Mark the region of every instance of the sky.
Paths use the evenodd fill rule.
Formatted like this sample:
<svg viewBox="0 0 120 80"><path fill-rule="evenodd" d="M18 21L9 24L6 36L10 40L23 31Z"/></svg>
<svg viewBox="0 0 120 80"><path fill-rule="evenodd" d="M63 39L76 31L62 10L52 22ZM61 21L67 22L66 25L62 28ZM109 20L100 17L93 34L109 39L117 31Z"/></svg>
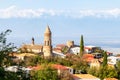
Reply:
<svg viewBox="0 0 120 80"><path fill-rule="evenodd" d="M0 32L1 32L11 28L12 32L8 37L8 41L12 42L19 46L20 45L24 43L31 43L31 38L34 37L37 44L43 44L43 38L45 29L47 25L49 25L51 29L52 33L53 45L57 44L66 43L66 41L70 40L74 40L76 44L79 44L80 40L80 36L83 35L84 37L85 43L86 45L90 45L112 47L120 47L120 26L120 4L119 6L120 0L0 0Z"/></svg>

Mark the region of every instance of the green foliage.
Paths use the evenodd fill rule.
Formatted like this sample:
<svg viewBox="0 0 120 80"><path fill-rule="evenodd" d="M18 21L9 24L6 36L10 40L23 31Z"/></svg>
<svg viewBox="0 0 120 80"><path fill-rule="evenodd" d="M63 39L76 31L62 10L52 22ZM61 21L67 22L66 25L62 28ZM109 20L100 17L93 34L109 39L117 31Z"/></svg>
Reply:
<svg viewBox="0 0 120 80"><path fill-rule="evenodd" d="M103 61L102 65L103 67L107 66L107 53L105 52L103 52Z"/></svg>
<svg viewBox="0 0 120 80"><path fill-rule="evenodd" d="M59 79L56 80L73 80L72 76L71 75L68 71L64 70L61 70L59 76L58 74Z"/></svg>
<svg viewBox="0 0 120 80"><path fill-rule="evenodd" d="M88 73L100 78L102 80L105 78L114 78L118 76L118 75L115 69L112 67L107 66L103 67L101 65L100 69L92 68L91 67L88 71Z"/></svg>
<svg viewBox="0 0 120 80"><path fill-rule="evenodd" d="M95 76L98 76L100 74L98 73L99 71L100 70L95 67L90 68L88 69L88 73Z"/></svg>
<svg viewBox="0 0 120 80"><path fill-rule="evenodd" d="M11 31L12 30L7 30L4 32L0 33L0 66L7 65L9 65L11 60L9 55L13 50L15 48L13 44L12 43L8 43L6 42L7 40L6 35L8 35Z"/></svg>
<svg viewBox="0 0 120 80"><path fill-rule="evenodd" d="M6 32L1 32L0 35L0 80L18 80L17 74L13 72L5 71L3 67L3 66L7 66L11 65L12 61L10 56L8 55L13 52L13 49L15 49L14 45L11 43L7 43L7 39L6 36L10 34L9 33L12 31L8 29L9 30L4 31Z"/></svg>
<svg viewBox="0 0 120 80"><path fill-rule="evenodd" d="M116 66L118 71L120 71L120 61L117 61Z"/></svg>
<svg viewBox="0 0 120 80"><path fill-rule="evenodd" d="M84 44L83 35L81 35L80 46L80 57L82 57L84 52Z"/></svg>
<svg viewBox="0 0 120 80"><path fill-rule="evenodd" d="M37 64L41 64L42 63L42 59L41 56L28 56L30 57L26 56L25 57L24 64L22 65L27 66L36 66Z"/></svg>
<svg viewBox="0 0 120 80"><path fill-rule="evenodd" d="M64 54L68 52L69 48L67 46L63 48L62 51Z"/></svg>
<svg viewBox="0 0 120 80"><path fill-rule="evenodd" d="M117 73L114 68L106 66L107 67L101 67L99 71L98 76L100 79L109 78L113 78L117 77L118 74Z"/></svg>
<svg viewBox="0 0 120 80"><path fill-rule="evenodd" d="M77 72L80 73L86 74L87 72L88 66L87 62L84 61L80 59L78 61L74 61L72 66L74 70L75 69L77 74Z"/></svg>
<svg viewBox="0 0 120 80"><path fill-rule="evenodd" d="M18 78L16 73L7 71L8 72L4 71L4 68L0 67L0 80L18 80L20 78Z"/></svg>
<svg viewBox="0 0 120 80"><path fill-rule="evenodd" d="M51 66L47 65L42 66L43 69L38 70L35 74L33 78L30 80L58 80L57 70L51 68Z"/></svg>
<svg viewBox="0 0 120 80"><path fill-rule="evenodd" d="M116 65L116 69L117 73L120 74L120 65L120 61L117 61ZM119 75L118 75L118 79L120 79L120 75Z"/></svg>
<svg viewBox="0 0 120 80"><path fill-rule="evenodd" d="M52 63L60 64L66 66L71 66L72 64L72 59L63 58L57 57L55 57L52 61Z"/></svg>
<svg viewBox="0 0 120 80"><path fill-rule="evenodd" d="M104 50L103 50L98 47L98 49L97 47L94 51L94 53L104 53Z"/></svg>

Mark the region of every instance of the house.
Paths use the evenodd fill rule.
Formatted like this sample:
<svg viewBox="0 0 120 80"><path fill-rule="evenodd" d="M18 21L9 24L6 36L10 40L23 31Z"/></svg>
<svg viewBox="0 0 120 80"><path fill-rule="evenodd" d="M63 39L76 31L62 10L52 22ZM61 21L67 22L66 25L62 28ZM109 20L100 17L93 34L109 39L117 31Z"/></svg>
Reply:
<svg viewBox="0 0 120 80"><path fill-rule="evenodd" d="M83 59L89 63L91 63L94 59L94 55L92 54L84 54L83 57Z"/></svg>
<svg viewBox="0 0 120 80"><path fill-rule="evenodd" d="M69 49L69 53L71 53L77 55L78 55L80 51L80 47L78 46L74 46Z"/></svg>
<svg viewBox="0 0 120 80"><path fill-rule="evenodd" d="M89 45L91 46L85 46L84 48L86 53L93 53L97 50L101 50L101 48L99 47L93 46Z"/></svg>
<svg viewBox="0 0 120 80"><path fill-rule="evenodd" d="M74 80L100 80L100 79L92 75L88 74L74 74L73 77Z"/></svg>
<svg viewBox="0 0 120 80"><path fill-rule="evenodd" d="M109 52L107 52L108 57L109 56L113 56L113 53Z"/></svg>
<svg viewBox="0 0 120 80"><path fill-rule="evenodd" d="M53 51L58 52L67 53L69 51L69 47L67 45L63 44L60 44L56 45L56 46L53 50Z"/></svg>
<svg viewBox="0 0 120 80"><path fill-rule="evenodd" d="M97 50L101 50L101 48L100 47L92 46L85 46L84 49L85 53L89 53L87 54L93 53ZM76 45L75 45L71 47L70 48L69 53L72 53L77 55L80 51L80 46Z"/></svg>
<svg viewBox="0 0 120 80"><path fill-rule="evenodd" d="M98 59L101 58L102 58L102 53L99 53L95 52L97 53L91 53L95 56L93 57Z"/></svg>
<svg viewBox="0 0 120 80"><path fill-rule="evenodd" d="M53 56L58 57L65 58L67 56L63 54L64 53L53 51Z"/></svg>
<svg viewBox="0 0 120 80"><path fill-rule="evenodd" d="M7 66L9 67L4 67L5 71L16 72L14 73L21 71L23 71L25 74L26 79L27 78L31 76L29 76L31 69L30 68L26 68L21 66Z"/></svg>
<svg viewBox="0 0 120 80"><path fill-rule="evenodd" d="M58 72L58 74L64 73L65 72L69 72L67 73L73 74L73 69L70 67L65 66L58 64L51 64L51 66L52 68L57 70ZM42 65L38 65L36 66L29 66L28 68L32 70L40 70L44 68L45 67L40 66Z"/></svg>
<svg viewBox="0 0 120 80"><path fill-rule="evenodd" d="M56 48L61 49L66 48L64 47L68 47L64 44L58 44L57 43Z"/></svg>
<svg viewBox="0 0 120 80"><path fill-rule="evenodd" d="M108 64L115 65L117 61L120 61L120 57L111 56L107 58L108 62Z"/></svg>
<svg viewBox="0 0 120 80"><path fill-rule="evenodd" d="M21 46L23 47L20 49L24 52L31 52L38 53L42 52L43 46L41 45L29 44L25 44Z"/></svg>
<svg viewBox="0 0 120 80"><path fill-rule="evenodd" d="M13 53L13 56L18 59L23 60L24 60L24 57L27 56L37 56L35 54L29 53L20 53L22 54Z"/></svg>
<svg viewBox="0 0 120 80"><path fill-rule="evenodd" d="M65 71L69 71L69 69L65 66L57 64L53 64L52 67L55 69L57 69L59 75Z"/></svg>
<svg viewBox="0 0 120 80"><path fill-rule="evenodd" d="M5 71L16 72L18 71L18 66L7 66L9 67L5 67Z"/></svg>
<svg viewBox="0 0 120 80"><path fill-rule="evenodd" d="M53 51L57 52L62 53L62 49L60 48L53 48Z"/></svg>
<svg viewBox="0 0 120 80"><path fill-rule="evenodd" d="M51 66L55 69L57 69L59 75L60 74L65 72L69 72L67 73L73 74L74 72L73 68L65 66L58 64L54 64Z"/></svg>

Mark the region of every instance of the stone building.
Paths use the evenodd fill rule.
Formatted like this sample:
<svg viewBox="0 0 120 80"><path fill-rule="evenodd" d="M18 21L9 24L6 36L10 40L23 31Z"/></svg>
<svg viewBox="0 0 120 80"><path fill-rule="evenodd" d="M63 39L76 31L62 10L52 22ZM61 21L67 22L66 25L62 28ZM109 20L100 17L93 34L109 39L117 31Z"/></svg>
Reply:
<svg viewBox="0 0 120 80"><path fill-rule="evenodd" d="M50 29L48 25L47 27L44 34L44 41L43 52L45 57L49 57L52 56L52 45L51 34L52 34Z"/></svg>
<svg viewBox="0 0 120 80"><path fill-rule="evenodd" d="M47 26L45 31L44 34L44 45L36 44L35 45L34 38L32 38L32 43L30 44L26 44L22 45L21 50L23 52L28 52L39 53L43 53L44 57L48 57L52 56L52 38L51 40L52 36L51 38L52 33L49 27L50 26Z"/></svg>
<svg viewBox="0 0 120 80"><path fill-rule="evenodd" d="M66 43L69 48L74 46L74 41L67 41L67 43Z"/></svg>

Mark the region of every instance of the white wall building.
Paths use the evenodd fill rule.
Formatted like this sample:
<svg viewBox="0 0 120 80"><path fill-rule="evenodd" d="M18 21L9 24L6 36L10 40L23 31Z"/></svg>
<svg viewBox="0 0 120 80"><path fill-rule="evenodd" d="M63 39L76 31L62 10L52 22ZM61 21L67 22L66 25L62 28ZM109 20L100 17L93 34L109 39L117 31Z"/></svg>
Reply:
<svg viewBox="0 0 120 80"><path fill-rule="evenodd" d="M74 47L70 48L69 52L77 55L77 53L78 55L80 51L80 47Z"/></svg>
<svg viewBox="0 0 120 80"><path fill-rule="evenodd" d="M108 57L108 64L110 64L115 65L117 61L120 61L120 57L119 57L112 56Z"/></svg>
<svg viewBox="0 0 120 80"><path fill-rule="evenodd" d="M65 54L59 52L53 51L53 55L56 56L63 58L67 57L65 56L67 55L63 55Z"/></svg>
<svg viewBox="0 0 120 80"><path fill-rule="evenodd" d="M85 46L84 48L86 53L94 53L96 49L101 49L101 47L91 46L92 45L88 46Z"/></svg>

